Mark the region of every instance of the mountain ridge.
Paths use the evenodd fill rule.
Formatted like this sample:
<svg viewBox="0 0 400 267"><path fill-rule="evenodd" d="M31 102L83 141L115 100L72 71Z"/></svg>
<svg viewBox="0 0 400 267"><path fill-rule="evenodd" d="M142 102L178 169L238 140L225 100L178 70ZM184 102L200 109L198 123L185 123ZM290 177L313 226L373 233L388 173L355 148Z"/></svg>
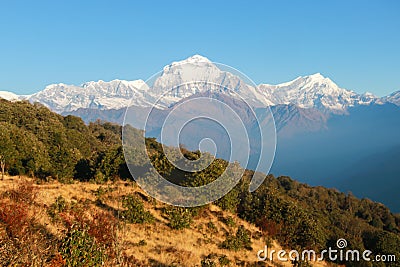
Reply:
<svg viewBox="0 0 400 267"><path fill-rule="evenodd" d="M324 76L320 73L298 77L293 80L275 85L264 83L257 85L253 85L228 71L220 70L217 65L205 57L199 55L195 55L181 61L176 61L166 65L160 75L154 81L154 85L149 85L142 80L122 80L116 79L108 82L103 80L86 82L79 85L68 85L63 83L47 85L43 90L28 96L20 96L7 92L0 92L0 97L13 100L28 100L32 102L39 102L59 113L68 112L88 108L103 110L123 108L132 105L142 107L150 107L162 95L173 86L179 84L179 88L171 90L170 95L165 96L159 107L165 109L177 102L196 93L208 90L212 90L222 87L230 88L246 101L253 107L259 107L294 104L301 108L313 108L327 113L344 114L350 106L367 105L374 103L381 104L389 102L400 106L400 91L381 98L369 93L360 94L340 87L329 78ZM200 81L208 85L185 84L194 81ZM215 86L210 86L210 82L215 82Z"/></svg>

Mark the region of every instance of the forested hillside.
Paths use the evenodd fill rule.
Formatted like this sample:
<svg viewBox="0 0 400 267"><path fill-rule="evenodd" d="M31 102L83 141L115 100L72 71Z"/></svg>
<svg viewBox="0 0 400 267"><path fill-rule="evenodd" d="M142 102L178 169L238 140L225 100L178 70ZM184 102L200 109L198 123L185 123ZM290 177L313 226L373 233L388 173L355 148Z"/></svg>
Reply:
<svg viewBox="0 0 400 267"><path fill-rule="evenodd" d="M0 151L5 163L6 170L11 175L27 175L43 179L53 178L66 182L73 178L84 180L94 180L98 182L103 182L116 177L126 177L126 172L123 168L124 162L120 138L121 127L107 123L92 123L87 127L79 117L69 116L64 117L52 112L40 104L33 105L27 102L10 102L0 99Z"/></svg>
<svg viewBox="0 0 400 267"><path fill-rule="evenodd" d="M387 266L400 266L400 215L396 215L383 205L366 199L358 199L350 193L341 193L336 190L302 184L288 177L275 177L269 174L260 188L251 194L248 190L252 171L247 169L240 183L227 195L214 203L226 212L233 214L260 228L266 241L276 240L286 249L311 249L320 250L336 246L336 240L343 237L347 240L349 249L370 250L375 254L395 254L398 262L387 264ZM45 184L55 180L64 183L90 182L98 184L123 180L132 181L125 162L121 142L121 126L108 123L97 122L86 125L80 118L72 116L60 116L37 104L33 105L27 102L10 102L0 99L0 155L7 174L13 176L28 176L34 178L37 183ZM217 159L205 170L191 174L183 174L167 162L162 150L162 146L153 139L147 139L146 144L152 161L159 171L169 179L186 186L196 186L209 183L217 178L227 164L225 160ZM125 195L121 203L126 203L115 213L111 213L111 217L124 212L130 223L151 223L154 219L144 211L142 201ZM171 229L192 228L191 223L205 207L187 209L181 208L177 209L166 206L164 214L169 218L181 218L175 224L170 222ZM252 245L237 238L245 232L238 229L237 235L226 234L226 241L219 244L224 250L241 250ZM1 227L6 227L9 222L7 215L11 207L8 201L1 201L0 220ZM181 149L188 159L197 159L201 155L199 151L193 152ZM385 266L369 262L356 263L352 262L345 265L370 266ZM99 202L97 206L108 211L110 207ZM70 235L83 233L70 230ZM98 241L99 236L94 236L93 243ZM67 245L60 241L60 249ZM139 136L141 131L131 129ZM6 236L14 234L6 230ZM132 209L132 213L126 212Z"/></svg>

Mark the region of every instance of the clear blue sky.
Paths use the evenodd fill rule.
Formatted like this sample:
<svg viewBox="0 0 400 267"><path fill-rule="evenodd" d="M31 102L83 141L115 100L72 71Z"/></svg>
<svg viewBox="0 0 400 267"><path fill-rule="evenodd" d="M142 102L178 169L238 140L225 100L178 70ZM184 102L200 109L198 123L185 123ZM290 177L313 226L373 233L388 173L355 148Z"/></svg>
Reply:
<svg viewBox="0 0 400 267"><path fill-rule="evenodd" d="M325 1L319 0L309 1L116 1L17 1L0 1L0 90L6 90L21 94L29 94L40 90L50 83L64 83L79 84L88 80L135 79L146 79L172 61L183 59L194 54L201 54L212 60L230 65L242 71L257 83L276 83L288 81L298 76L319 72L329 77L341 86L359 92L370 91L380 96L400 89L400 1L377 0L373 1Z"/></svg>

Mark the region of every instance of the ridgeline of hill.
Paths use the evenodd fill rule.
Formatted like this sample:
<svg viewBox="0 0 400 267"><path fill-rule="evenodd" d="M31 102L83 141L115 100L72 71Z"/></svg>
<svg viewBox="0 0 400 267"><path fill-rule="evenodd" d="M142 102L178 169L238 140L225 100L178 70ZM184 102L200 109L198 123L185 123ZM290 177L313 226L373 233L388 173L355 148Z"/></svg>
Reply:
<svg viewBox="0 0 400 267"><path fill-rule="evenodd" d="M400 266L400 215L392 214L386 206L367 199L358 199L352 195L321 187L312 187L295 181L288 177L267 176L263 184L253 194L248 191L252 170L247 170L238 185L228 194L211 205L195 208L176 208L158 202L147 196L136 187L125 163L121 141L121 126L99 122L86 125L79 117L58 115L38 104L33 105L27 102L10 102L0 99L0 160L5 164L6 178L2 183L2 192L0 200L0 264L4 266L100 266L103 262L112 266L211 266L258 266L256 252L266 244L278 244L287 249L313 249L317 251L336 246L338 238L345 238L348 243L347 249L370 250L375 254L396 255L397 263L347 262L346 266ZM166 161L161 145L153 139L147 139L146 144L153 163L169 179L187 186L195 186L208 183L218 177L228 163L217 158L206 170L197 173L183 175ZM8 176L29 176L36 184L23 183L19 186L14 184L17 179ZM193 152L181 149L187 159L197 159L201 154L197 151ZM189 241L193 248L185 250L179 243L187 245ZM47 197L37 198L36 189ZM138 136L142 135L139 130L131 129ZM122 235L130 230L131 237ZM299 267L307 263L294 263ZM174 236L182 238L177 241ZM194 237L185 240L186 236Z"/></svg>

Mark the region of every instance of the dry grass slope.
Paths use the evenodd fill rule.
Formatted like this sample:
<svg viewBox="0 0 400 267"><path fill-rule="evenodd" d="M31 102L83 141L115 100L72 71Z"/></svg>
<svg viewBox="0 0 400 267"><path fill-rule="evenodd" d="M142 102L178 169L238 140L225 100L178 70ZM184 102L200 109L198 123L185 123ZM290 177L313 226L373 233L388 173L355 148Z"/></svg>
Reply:
<svg viewBox="0 0 400 267"><path fill-rule="evenodd" d="M8 264L15 266L65 266L66 260L56 251L60 248L53 244L46 244L50 241L56 243L63 239L68 227L65 222L78 213L64 213L59 209L59 215L55 214L54 205L57 197L60 201L58 207L68 206L71 211L73 207L80 207L83 218L89 218L99 226L93 234L97 240L109 238L113 240L108 243L106 266L203 266L236 266L293 266L289 263L257 262L257 251L264 248L267 242L272 249L277 250L281 249L275 241L271 240L256 227L221 209L214 205L210 205L203 209L194 218L190 228L179 230L171 229L168 219L163 212L166 204L160 203L149 197L133 183L122 181L100 185L89 183L62 184L56 181L42 184L35 184L32 179L6 176L4 180L0 182L0 208L3 215L0 219L0 252L4 254L9 247L5 246L10 242L10 235L14 238L19 238L22 245L26 249L15 248L7 253L13 253L13 262L8 259ZM133 194L143 201L145 209L149 211L154 217L154 222L146 224L132 224L121 220L122 198L129 194ZM221 244L228 234L234 235L241 224L250 232L251 240L251 248L234 251L221 248ZM101 229L104 225L112 227L95 216L107 216L115 217L119 225L114 235L106 235L112 233L112 229ZM10 209L24 209L24 213L18 215L22 218L11 217L20 221L18 225L9 218ZM322 266L326 263L313 263L312 266ZM9 223L14 224L14 229L9 229ZM39 254L47 255L40 259ZM22 255L30 252L32 255ZM3 267L6 262L0 262Z"/></svg>

